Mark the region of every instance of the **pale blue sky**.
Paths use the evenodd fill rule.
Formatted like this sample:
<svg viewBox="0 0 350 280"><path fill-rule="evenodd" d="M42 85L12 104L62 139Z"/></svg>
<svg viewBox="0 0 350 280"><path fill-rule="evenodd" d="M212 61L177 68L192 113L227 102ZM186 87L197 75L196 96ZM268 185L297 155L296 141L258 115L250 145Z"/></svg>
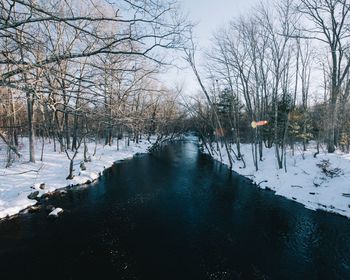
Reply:
<svg viewBox="0 0 350 280"><path fill-rule="evenodd" d="M231 19L236 18L242 15L248 14L250 9L258 4L262 0L178 0L182 5L184 12L188 14L190 20L198 23L195 29L195 35L196 43L200 49L204 49L210 47L210 39L212 38L213 32L228 23ZM194 94L200 89L191 70L187 69L188 70L173 70L168 73L165 78L170 87L181 86L182 84L186 94ZM200 66L201 62L200 52L197 56L198 56L197 64Z"/></svg>
<svg viewBox="0 0 350 280"><path fill-rule="evenodd" d="M258 4L261 0L179 0L183 7L185 12L188 12L190 19L198 23L196 30L196 34L198 37L199 43L207 45L214 31L230 21L232 18L247 14L251 8Z"/></svg>

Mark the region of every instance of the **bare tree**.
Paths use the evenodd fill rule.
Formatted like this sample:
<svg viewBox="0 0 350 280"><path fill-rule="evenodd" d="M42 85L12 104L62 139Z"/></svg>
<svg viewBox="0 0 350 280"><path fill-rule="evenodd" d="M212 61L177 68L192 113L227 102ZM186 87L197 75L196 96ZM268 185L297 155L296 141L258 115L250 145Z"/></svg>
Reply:
<svg viewBox="0 0 350 280"><path fill-rule="evenodd" d="M184 49L186 57L185 58L188 62L192 69L201 88L202 92L203 92L212 111L215 119L216 128L221 133L219 134L223 134L223 127L219 118L217 110L214 105L214 102L213 102L207 89L203 82L201 77L197 69L195 58L195 46L193 42L193 40L191 40L191 44L190 48ZM225 138L224 143L227 154L230 166L232 168L233 160L231 156L229 147L227 142Z"/></svg>
<svg viewBox="0 0 350 280"><path fill-rule="evenodd" d="M141 58L158 65L168 62L162 54L161 49L174 49L181 46L186 36L182 36L187 29L187 23L178 11L176 2L169 3L161 1L153 2L132 1L126 0L115 3L109 1L89 0L74 1L70 0L62 2L41 0L37 1L23 0L14 0L8 1L0 0L0 43L5 46L0 54L0 65L7 65L0 74L0 86L15 89L26 94L27 104L28 132L30 147L30 161L35 162L34 128L36 100L41 99L40 93L54 90L53 94L49 92L51 99L50 104L61 103L55 110L56 118L62 117L63 122L55 122L64 129L65 144L60 138L60 144L70 147L70 115L74 114L74 108L70 105L72 101L72 88L79 84L74 74L77 65L82 58L87 59L86 63L93 63L93 59L99 55L111 55L117 57L127 57L129 61ZM43 75L51 75L51 80L43 81ZM59 132L60 137L64 136Z"/></svg>
<svg viewBox="0 0 350 280"><path fill-rule="evenodd" d="M333 153L335 150L336 140L336 136L335 132L336 128L337 112L337 103L341 89L350 67L350 62L347 60L349 44L349 37L348 33L350 20L350 4L348 0L301 0L297 10L304 15L306 23L302 31L302 37L308 39L313 39L325 44L328 48L330 59L329 63L331 80L330 90L329 111L330 119L328 131L328 152ZM310 28L310 23L313 25Z"/></svg>

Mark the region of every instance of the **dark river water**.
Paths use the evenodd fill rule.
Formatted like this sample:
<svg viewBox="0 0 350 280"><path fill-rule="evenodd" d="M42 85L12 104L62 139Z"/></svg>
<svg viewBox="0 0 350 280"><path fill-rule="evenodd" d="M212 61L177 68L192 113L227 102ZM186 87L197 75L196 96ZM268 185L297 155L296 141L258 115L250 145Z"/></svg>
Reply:
<svg viewBox="0 0 350 280"><path fill-rule="evenodd" d="M152 155L142 155L115 165L97 182L89 186L69 190L66 195L54 197L45 203L64 208L65 212L56 221L49 220L45 211L34 214L21 215L17 218L0 223L0 279L180 279L350 279L350 220L340 216L323 212L306 210L302 205L275 195L271 192L258 189L247 180L231 172L224 166L200 153L195 143L179 142L167 146L162 151Z"/></svg>

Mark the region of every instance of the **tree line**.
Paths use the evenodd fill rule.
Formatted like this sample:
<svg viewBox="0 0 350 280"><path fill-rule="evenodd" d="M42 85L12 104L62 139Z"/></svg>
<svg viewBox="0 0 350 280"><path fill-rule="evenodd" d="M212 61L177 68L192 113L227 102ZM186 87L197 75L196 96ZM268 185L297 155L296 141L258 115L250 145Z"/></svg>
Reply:
<svg viewBox="0 0 350 280"><path fill-rule="evenodd" d="M350 2L346 0L285 0L261 4L239 18L235 18L215 33L212 40L212 47L207 51L204 72L199 73L196 61L196 44L192 41L192 47L186 49L186 58L194 72L204 95L192 98L191 107L194 125L207 148L213 153L221 152L214 147L220 142L226 150L231 164L236 160L244 160L241 153L241 142L252 143L252 154L256 170L263 159L263 152L265 147L274 149L279 169L286 168L286 151L289 146L294 152L295 142L302 143L302 149L305 151L310 140L316 141L317 150L315 157L319 152L320 144L325 143L330 154L338 147L349 153L350 139L349 97L350 91ZM268 125L252 128L251 122L266 120Z"/></svg>
<svg viewBox="0 0 350 280"><path fill-rule="evenodd" d="M0 137L7 149L7 167L20 155L19 136L27 136L29 140L29 161L33 162L43 158L45 139L49 138L53 142L55 150L65 152L72 163L81 145L92 139L104 139L105 145L111 145L114 138L119 139L126 135L137 142L141 134L156 134L165 135L173 133L178 125L178 120L183 117L176 100L176 93L163 86L158 77L164 66L171 62L171 52L183 46L189 26L186 20L180 13L176 2L161 1L121 0L116 1L100 0L0 0ZM37 138L42 139L42 151L36 151Z"/></svg>
<svg viewBox="0 0 350 280"><path fill-rule="evenodd" d="M207 51L204 72L199 69L196 60L196 45L190 35L192 26L182 14L176 2L132 0L66 0L0 0L0 137L7 150L7 166L20 155L19 136L27 136L29 140L29 158L31 162L44 157L45 138L53 142L55 150L66 153L72 163L81 146L86 147L86 141L102 139L107 146L125 136L138 142L140 135L169 135L191 129L196 131L210 152L220 152L219 143L225 148L231 164L238 160L244 161L240 143L251 143L253 159L257 170L262 159L265 147L274 149L279 169L286 168L287 148L295 149L295 143L302 143L302 149L306 150L310 140L315 140L318 149L325 143L330 154L338 147L349 152L350 144L349 105L350 83L350 66L349 39L350 35L349 0L284 0L260 4L243 16L232 20L213 35L211 49ZM174 50L184 49L185 58L194 72L202 93L185 104L178 98L181 92L170 90L159 81L158 76L175 58ZM268 125L252 128L251 122L266 120ZM39 138L42 144L41 150L36 151L36 144Z"/></svg>

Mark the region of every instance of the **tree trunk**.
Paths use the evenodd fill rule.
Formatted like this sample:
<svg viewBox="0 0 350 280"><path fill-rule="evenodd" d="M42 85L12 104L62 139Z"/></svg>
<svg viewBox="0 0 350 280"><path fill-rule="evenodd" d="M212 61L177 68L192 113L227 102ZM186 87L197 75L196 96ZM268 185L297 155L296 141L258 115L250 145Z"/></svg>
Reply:
<svg viewBox="0 0 350 280"><path fill-rule="evenodd" d="M28 124L28 128L29 148L29 161L33 163L35 163L35 136L33 118L33 95L31 92L27 91L26 95L27 103L27 110Z"/></svg>
<svg viewBox="0 0 350 280"><path fill-rule="evenodd" d="M70 149L70 143L71 143L70 139L69 122L69 116L67 112L65 112L64 115L64 120L65 132L66 144L66 148L69 149Z"/></svg>
<svg viewBox="0 0 350 280"><path fill-rule="evenodd" d="M279 169L282 169L283 167L283 161L282 161L279 149L278 129L278 102L277 93L275 93L274 116L274 123L275 121L274 128L274 133L275 151Z"/></svg>
<svg viewBox="0 0 350 280"><path fill-rule="evenodd" d="M330 107L330 125L328 133L328 145L327 150L328 148L328 153L334 153L335 151L335 146L336 142L335 133L336 122L337 114L337 106L336 102L337 98L336 99L338 88L337 90L336 88L331 90L335 92L333 92L332 95Z"/></svg>
<svg viewBox="0 0 350 280"><path fill-rule="evenodd" d="M45 144L45 138L43 133L42 137L42 141L41 154L40 161L43 161L44 150Z"/></svg>
<svg viewBox="0 0 350 280"><path fill-rule="evenodd" d="M73 171L74 171L73 168L74 159L72 158L70 161L69 170L69 174L66 179L68 179L66 180L72 179L74 178Z"/></svg>

